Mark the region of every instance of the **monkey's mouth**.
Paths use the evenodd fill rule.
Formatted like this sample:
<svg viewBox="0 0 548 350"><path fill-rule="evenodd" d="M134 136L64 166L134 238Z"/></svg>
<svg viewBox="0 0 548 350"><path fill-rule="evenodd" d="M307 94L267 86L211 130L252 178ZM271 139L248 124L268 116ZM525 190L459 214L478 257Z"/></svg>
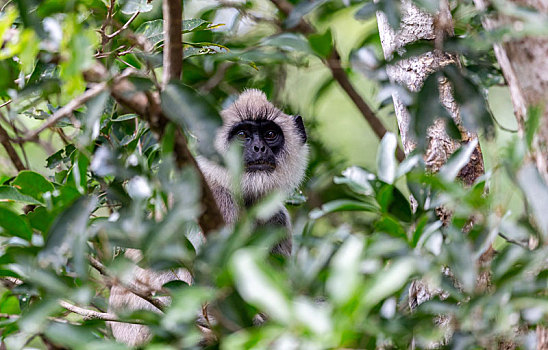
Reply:
<svg viewBox="0 0 548 350"><path fill-rule="evenodd" d="M275 170L275 164L262 160L256 160L258 161L247 162L245 167L247 172L267 171L270 172Z"/></svg>

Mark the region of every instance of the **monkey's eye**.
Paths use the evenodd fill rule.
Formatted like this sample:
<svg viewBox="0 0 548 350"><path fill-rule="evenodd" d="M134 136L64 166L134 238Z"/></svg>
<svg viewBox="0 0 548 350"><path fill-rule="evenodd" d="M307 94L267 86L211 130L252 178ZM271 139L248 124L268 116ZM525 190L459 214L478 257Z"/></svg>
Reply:
<svg viewBox="0 0 548 350"><path fill-rule="evenodd" d="M236 135L237 139L241 141L244 141L245 140L247 136L245 132L246 131L241 130L236 133Z"/></svg>
<svg viewBox="0 0 548 350"><path fill-rule="evenodd" d="M275 140L277 136L277 134L276 132L272 130L269 130L265 132L264 137L266 140L271 141Z"/></svg>

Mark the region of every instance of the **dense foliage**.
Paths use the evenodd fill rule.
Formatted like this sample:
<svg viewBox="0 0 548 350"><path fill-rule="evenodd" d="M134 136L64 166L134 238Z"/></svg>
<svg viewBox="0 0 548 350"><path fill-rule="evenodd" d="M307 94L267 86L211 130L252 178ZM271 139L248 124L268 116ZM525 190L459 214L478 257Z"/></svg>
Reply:
<svg viewBox="0 0 548 350"><path fill-rule="evenodd" d="M468 0L451 2L457 36L445 40L445 48L462 56L461 68L447 67L429 79L416 95L390 83L383 72L387 64L434 48L430 42L415 43L389 63L380 58L379 33L359 34L342 58L332 58L337 38L331 25L339 15L350 21L374 21L375 10L384 10L395 28L399 23L399 6L397 1L292 1L293 9L287 16L268 1L190 3L194 18L183 21L184 57L182 81L172 81L161 92L159 105L154 106L152 94L161 90L163 38L161 0L6 1L0 13L0 139L4 148L0 178L0 276L3 283L0 299L0 327L2 340L9 350L27 347L89 349L126 348L112 339L104 319L114 316L120 321L148 324L154 336L147 348L197 348L202 336L195 319L206 304L216 320L210 325L217 339L209 346L227 349L252 348L407 348L413 341L417 347L446 346L456 349L490 347L511 339L523 348L534 344L536 326L544 323L548 312L546 260L548 256L548 187L527 157L541 113L532 110L525 136L515 135L492 167L470 187L455 180L475 148L474 141L461 148L436 175L425 171L421 151L426 147L425 126L446 113L439 103L436 80L441 74L452 82L457 101L463 105L463 125L491 139L496 131L485 97L485 88L503 83L490 46L505 36L547 33L548 22L528 10L514 9L525 21L522 29L487 33L481 27L481 15ZM292 258L272 257L267 253L281 232L252 230L254 219L268 216L279 196L273 196L244 212L236 225L210 233L204 241L197 223L202 210L199 177L191 164L180 168L175 158L177 128L183 129L192 152L225 163L237 177L240 170L237 152L222 160L211 147L220 112L243 88L259 88L277 103L292 89L284 81L292 69L336 59L346 75L363 74L377 85L381 101L374 109L391 110L390 92L397 89L408 98L419 148L403 162L396 161L397 136L387 132L378 147L375 171L348 164L325 145L313 119L306 119L312 152L306 184L286 202L294 218L294 250ZM169 282L163 291L173 299L163 313L141 312L112 315L106 310L110 285L127 282L131 264L122 252L129 247L143 251L142 267L156 269L188 268L196 283ZM151 131L149 120L115 98L119 75L127 76L137 91L149 97L150 108L161 108L171 122L160 133ZM489 181L502 173L507 175L525 209L512 214L507 203L495 203ZM434 298L416 306L408 292L411 283L428 283ZM321 100L336 81L330 76L315 86L313 103ZM269 320L261 326L253 326L256 314L265 313ZM426 10L435 11L437 2L417 1ZM303 15L315 26L301 29ZM449 215L445 223L440 222L440 210ZM458 137L453 124L447 130Z"/></svg>

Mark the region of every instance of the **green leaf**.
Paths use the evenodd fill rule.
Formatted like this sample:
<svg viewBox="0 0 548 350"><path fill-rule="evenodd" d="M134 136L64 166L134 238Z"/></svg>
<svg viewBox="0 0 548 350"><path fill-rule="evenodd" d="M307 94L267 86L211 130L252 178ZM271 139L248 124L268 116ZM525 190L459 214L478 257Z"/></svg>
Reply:
<svg viewBox="0 0 548 350"><path fill-rule="evenodd" d="M0 186L0 200L2 201L6 200L24 203L27 204L40 205L43 203L30 196L25 195L20 192L15 188L10 186Z"/></svg>
<svg viewBox="0 0 548 350"><path fill-rule="evenodd" d="M369 181L375 180L375 175L357 166L353 166L348 168L342 172L343 177L334 177L334 183L339 184L347 184L354 192L365 195L370 195L373 193L373 189Z"/></svg>
<svg viewBox="0 0 548 350"><path fill-rule="evenodd" d="M96 209L97 197L92 197L82 196L72 205L65 210L62 214L58 216L48 233L44 249L39 254L39 259L42 264L47 265L51 265L57 270L66 263L68 257L74 258L74 268L79 275L83 277L87 275L87 263L86 256L88 248L87 245L87 228L91 212Z"/></svg>
<svg viewBox="0 0 548 350"><path fill-rule="evenodd" d="M156 20L148 21L143 23L137 28L136 33L142 34L147 40L155 46L159 43L164 40L163 19L156 19ZM202 19L188 19L182 21L182 33L188 33L202 30L206 30L215 28L220 25L211 25L211 22L206 21Z"/></svg>
<svg viewBox="0 0 548 350"><path fill-rule="evenodd" d="M30 240L32 236L32 231L31 227L26 218L23 217L14 212L9 209L0 206L0 227L2 227L4 232L3 233L4 235L15 236L28 240Z"/></svg>
<svg viewBox="0 0 548 350"><path fill-rule="evenodd" d="M43 200L42 199L42 195L47 192L51 192L55 189L52 184L40 174L30 171L21 171L12 183L14 186L18 188L19 192L32 197L39 201Z"/></svg>
<svg viewBox="0 0 548 350"><path fill-rule="evenodd" d="M289 322L291 315L291 307L288 299L278 281L276 281L271 277L274 272L269 270L261 258L248 249L240 249L233 255L231 263L231 270L234 275L238 291L246 301L259 307L275 320L280 321L285 323Z"/></svg>
<svg viewBox="0 0 548 350"><path fill-rule="evenodd" d="M394 237L398 238L402 238L407 240L406 232L400 223L392 217L385 215L380 220L375 223L375 230L377 231L386 233Z"/></svg>
<svg viewBox="0 0 548 350"><path fill-rule="evenodd" d="M327 58L330 54L333 48L333 41L331 31L329 28L324 34L313 34L308 36L308 40L311 48L317 53L320 58Z"/></svg>
<svg viewBox="0 0 548 350"><path fill-rule="evenodd" d="M519 185L524 193L527 201L530 205L531 211L539 228L545 242L548 241L548 185L543 180L535 166L529 163L524 166L523 168L518 171L517 178Z"/></svg>
<svg viewBox="0 0 548 350"><path fill-rule="evenodd" d="M214 146L217 128L221 125L221 119L217 110L207 102L205 98L197 94L194 90L179 82L171 81L161 94L161 99L162 109L169 118L185 130L197 138L198 142L198 152L208 158L217 156Z"/></svg>
<svg viewBox="0 0 548 350"><path fill-rule="evenodd" d="M202 19L189 19L187 20L183 20L182 26L183 28L183 33L187 33L206 29L210 29L210 27L211 23ZM218 27L218 25L216 25L212 27Z"/></svg>
<svg viewBox="0 0 548 350"><path fill-rule="evenodd" d="M314 0L310 1L304 1L298 2L289 15L285 21L286 28L292 28L298 25L302 18L302 17L306 15L315 9L327 2L327 0Z"/></svg>
<svg viewBox="0 0 548 350"><path fill-rule="evenodd" d="M377 153L377 164L378 178L383 181L391 185L395 179L396 169L396 162L395 153L397 145L397 140L395 134L387 132L382 139L380 145L379 150Z"/></svg>
<svg viewBox="0 0 548 350"><path fill-rule="evenodd" d="M262 41L261 46L271 46L279 48L283 50L290 51L297 51L309 54L314 54L314 53L305 37L301 35L292 33L285 33L273 36L272 36Z"/></svg>
<svg viewBox="0 0 548 350"><path fill-rule="evenodd" d="M335 254L330 265L330 271L326 286L327 292L336 304L345 304L352 296L356 295L360 285L360 260L362 256L364 245L363 237L351 235L347 239Z"/></svg>
<svg viewBox="0 0 548 350"><path fill-rule="evenodd" d="M89 159L83 153L79 152L74 160L73 165L68 175L67 179L67 183L73 184L80 194L85 194L87 190L87 172L89 164Z"/></svg>
<svg viewBox="0 0 548 350"><path fill-rule="evenodd" d="M326 203L319 209L312 210L309 214L310 219L314 220L324 216L330 213L345 211L354 211L377 212L378 208L374 205L369 203L353 200L335 200L330 202Z"/></svg>
<svg viewBox="0 0 548 350"><path fill-rule="evenodd" d="M359 20L366 20L374 16L375 16L376 12L378 11L379 7L376 3L372 2L369 2L359 9L355 14L355 18Z"/></svg>
<svg viewBox="0 0 548 350"><path fill-rule="evenodd" d="M5 291L0 299L0 313L13 314L20 314L21 312L18 299L12 292L8 290L9 291Z"/></svg>
<svg viewBox="0 0 548 350"><path fill-rule="evenodd" d="M122 8L122 12L125 14L133 14L137 12L139 12L143 13L151 11L153 9L153 5L148 2L150 1L146 0L127 0L124 4Z"/></svg>
<svg viewBox="0 0 548 350"><path fill-rule="evenodd" d="M365 293L362 298L366 304L371 307L401 289L407 282L416 269L416 264L414 260L410 258L404 258L393 262L389 265L387 269L377 273L374 279Z"/></svg>
<svg viewBox="0 0 548 350"><path fill-rule="evenodd" d="M470 131L483 131L486 137L491 138L494 136L494 123L484 94L480 88L471 78L466 75L466 72L453 65L444 67L443 72L451 83L454 97L459 106L459 115L461 116L462 122L465 128Z"/></svg>
<svg viewBox="0 0 548 350"><path fill-rule="evenodd" d="M542 116L542 113L544 109L539 106L533 106L528 109L528 114L527 119L525 123L525 138L528 148L531 149L532 143L535 135L540 125L540 121Z"/></svg>
<svg viewBox="0 0 548 350"><path fill-rule="evenodd" d="M163 25L163 19L158 19L156 20L148 21L143 23L136 29L136 33L143 35L150 43L154 46L161 41L164 40Z"/></svg>
<svg viewBox="0 0 548 350"><path fill-rule="evenodd" d="M453 129L450 127L454 122L447 110L440 102L438 82L439 74L435 73L429 76L425 81L421 90L415 97L414 103L410 109L412 117L412 126L411 130L416 141L418 150L422 151L426 149L427 131L437 118L443 118L446 122L446 130L451 137L456 138L460 138L460 133L455 134Z"/></svg>

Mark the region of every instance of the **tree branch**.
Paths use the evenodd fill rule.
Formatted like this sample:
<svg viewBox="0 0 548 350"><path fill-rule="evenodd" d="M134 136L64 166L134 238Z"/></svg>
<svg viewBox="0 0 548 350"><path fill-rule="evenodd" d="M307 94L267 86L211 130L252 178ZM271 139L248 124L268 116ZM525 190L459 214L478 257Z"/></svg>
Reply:
<svg viewBox="0 0 548 350"><path fill-rule="evenodd" d="M182 70L182 49L182 7L181 0L163 0L162 6L164 23L163 25L164 31L163 69L163 77L162 84L164 88L172 79L180 79Z"/></svg>
<svg viewBox="0 0 548 350"><path fill-rule="evenodd" d="M117 279L114 279L103 264L98 260L91 256L88 256L89 260L92 267L93 267L100 273L107 278L115 280L115 283L137 296L143 299L162 311L164 311L168 305L159 299L153 297L150 290L141 288L133 283L127 284L128 283L123 283Z"/></svg>
<svg viewBox="0 0 548 350"><path fill-rule="evenodd" d="M141 12L137 11L130 18L123 26L116 31L110 34L105 34L105 35L109 40L113 38L129 27L129 26L136 18L140 13Z"/></svg>
<svg viewBox="0 0 548 350"><path fill-rule="evenodd" d="M387 131L380 119L376 115L353 86L347 74L342 68L340 56L334 44L332 51L325 63L330 70L333 77L350 98L378 137L380 139L384 136ZM286 17L293 11L293 5L286 0L270 0ZM305 35L315 33L315 29L308 23L301 18L300 22L292 29ZM398 145L396 152L396 156L399 162L405 160L405 154Z"/></svg>
<svg viewBox="0 0 548 350"><path fill-rule="evenodd" d="M17 170L20 171L25 170L26 168L14 148L13 148L11 140L6 130L0 125L0 142L6 151L7 154Z"/></svg>
<svg viewBox="0 0 548 350"><path fill-rule="evenodd" d="M23 137L14 141L20 143L28 141L33 140L43 131L49 127L53 126L60 120L65 117L70 116L74 110L94 97L98 95L103 91L107 89L108 86L106 82L95 84L93 85L81 95L75 98L58 110L55 113L36 129L32 131Z"/></svg>
<svg viewBox="0 0 548 350"><path fill-rule="evenodd" d="M77 314L82 316L86 319L94 319L107 321L114 322L120 322L136 324L142 324L144 323L138 320L134 320L128 321L121 319L115 315L110 313L105 313L79 307L63 300L59 300L59 305L69 311Z"/></svg>
<svg viewBox="0 0 548 350"><path fill-rule="evenodd" d="M331 55L327 60L327 65L331 72L333 77L352 100L379 139L382 139L387 130L379 119L359 94L353 86L344 70L341 67L339 54L334 48ZM398 145L396 152L396 157L401 163L405 158L405 154Z"/></svg>

